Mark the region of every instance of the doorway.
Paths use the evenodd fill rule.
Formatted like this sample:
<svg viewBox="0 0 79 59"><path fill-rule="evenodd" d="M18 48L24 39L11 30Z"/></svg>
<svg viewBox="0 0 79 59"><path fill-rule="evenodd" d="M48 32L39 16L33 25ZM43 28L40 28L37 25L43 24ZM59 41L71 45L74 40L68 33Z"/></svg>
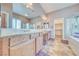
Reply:
<svg viewBox="0 0 79 59"><path fill-rule="evenodd" d="M56 18L54 21L54 30L55 40L61 42L61 40L65 39L64 38L64 19L62 18Z"/></svg>

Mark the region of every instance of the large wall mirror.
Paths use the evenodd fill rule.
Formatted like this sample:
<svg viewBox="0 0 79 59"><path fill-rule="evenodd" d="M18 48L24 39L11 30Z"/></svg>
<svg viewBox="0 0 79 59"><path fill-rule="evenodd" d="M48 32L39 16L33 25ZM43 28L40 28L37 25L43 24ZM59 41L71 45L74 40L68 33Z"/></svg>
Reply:
<svg viewBox="0 0 79 59"><path fill-rule="evenodd" d="M28 18L17 13L12 13L13 17L12 18L12 29L31 29L31 23L29 18L28 20Z"/></svg>

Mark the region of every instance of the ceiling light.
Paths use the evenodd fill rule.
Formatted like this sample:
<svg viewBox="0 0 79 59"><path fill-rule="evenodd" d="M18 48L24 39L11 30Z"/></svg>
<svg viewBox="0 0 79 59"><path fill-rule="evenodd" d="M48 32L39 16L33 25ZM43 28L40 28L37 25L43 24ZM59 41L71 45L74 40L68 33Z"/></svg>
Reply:
<svg viewBox="0 0 79 59"><path fill-rule="evenodd" d="M26 8L32 9L33 11L33 3L25 3L24 6L25 4Z"/></svg>
<svg viewBox="0 0 79 59"><path fill-rule="evenodd" d="M47 20L47 18L44 14L41 18L44 20Z"/></svg>

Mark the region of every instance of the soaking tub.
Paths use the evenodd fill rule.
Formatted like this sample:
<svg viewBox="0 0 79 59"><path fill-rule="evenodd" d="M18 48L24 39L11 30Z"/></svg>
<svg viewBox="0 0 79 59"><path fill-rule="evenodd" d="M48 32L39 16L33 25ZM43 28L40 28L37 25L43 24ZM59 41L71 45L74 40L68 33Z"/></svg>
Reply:
<svg viewBox="0 0 79 59"><path fill-rule="evenodd" d="M69 44L74 52L75 52L76 55L79 56L79 33L75 33L74 35L70 36L69 40L68 38Z"/></svg>
<svg viewBox="0 0 79 59"><path fill-rule="evenodd" d="M79 38L79 32L76 32L73 36L73 37L78 38Z"/></svg>

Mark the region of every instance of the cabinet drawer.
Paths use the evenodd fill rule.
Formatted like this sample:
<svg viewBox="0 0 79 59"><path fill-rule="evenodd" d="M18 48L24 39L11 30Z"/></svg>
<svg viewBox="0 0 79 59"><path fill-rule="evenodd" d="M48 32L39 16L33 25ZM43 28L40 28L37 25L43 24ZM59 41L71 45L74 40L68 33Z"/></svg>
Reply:
<svg viewBox="0 0 79 59"><path fill-rule="evenodd" d="M15 36L11 37L10 44L10 46L12 46L22 42L25 41L29 40L29 35L23 35L19 36Z"/></svg>
<svg viewBox="0 0 79 59"><path fill-rule="evenodd" d="M31 34L31 39L36 39L34 38L39 37L39 33L33 33L35 34Z"/></svg>
<svg viewBox="0 0 79 59"><path fill-rule="evenodd" d="M5 37L6 38L0 38L0 57L1 55L4 56L8 56L9 54L9 38Z"/></svg>

